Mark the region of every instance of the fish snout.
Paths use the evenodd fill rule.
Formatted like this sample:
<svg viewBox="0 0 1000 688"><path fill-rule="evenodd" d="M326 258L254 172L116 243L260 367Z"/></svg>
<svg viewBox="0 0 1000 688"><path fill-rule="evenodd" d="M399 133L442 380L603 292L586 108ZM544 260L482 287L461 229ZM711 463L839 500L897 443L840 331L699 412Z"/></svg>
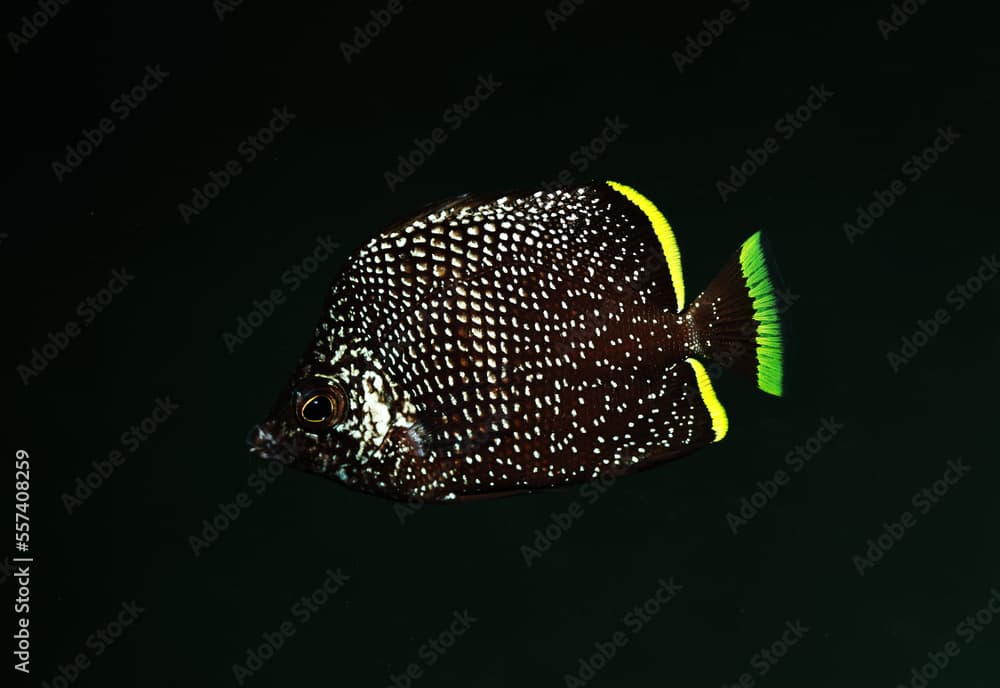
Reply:
<svg viewBox="0 0 1000 688"><path fill-rule="evenodd" d="M289 462L284 455L285 453L280 450L279 444L273 434L262 425L255 425L248 433L246 440L251 453L266 460L279 460L285 463Z"/></svg>
<svg viewBox="0 0 1000 688"><path fill-rule="evenodd" d="M253 450L262 450L270 447L273 443L273 439L270 434L265 431L260 425L256 425L247 433L246 441L249 447Z"/></svg>

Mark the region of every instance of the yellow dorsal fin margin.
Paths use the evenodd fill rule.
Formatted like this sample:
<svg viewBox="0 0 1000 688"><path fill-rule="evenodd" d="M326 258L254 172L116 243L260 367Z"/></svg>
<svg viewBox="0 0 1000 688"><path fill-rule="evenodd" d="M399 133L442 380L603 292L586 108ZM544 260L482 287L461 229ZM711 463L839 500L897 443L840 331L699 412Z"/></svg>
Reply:
<svg viewBox="0 0 1000 688"><path fill-rule="evenodd" d="M709 376L701 362L693 358L687 358L686 362L690 365L694 372L701 397L710 415L713 429L715 436L713 442L717 442L724 438L728 431L729 426L727 413L717 397Z"/></svg>
<svg viewBox="0 0 1000 688"><path fill-rule="evenodd" d="M641 209L650 221L662 248L670 273L677 304L677 312L683 310L685 303L684 282L682 273L680 252L673 232L667 220L651 201L634 189L614 181L606 181L609 186L623 195L634 204Z"/></svg>

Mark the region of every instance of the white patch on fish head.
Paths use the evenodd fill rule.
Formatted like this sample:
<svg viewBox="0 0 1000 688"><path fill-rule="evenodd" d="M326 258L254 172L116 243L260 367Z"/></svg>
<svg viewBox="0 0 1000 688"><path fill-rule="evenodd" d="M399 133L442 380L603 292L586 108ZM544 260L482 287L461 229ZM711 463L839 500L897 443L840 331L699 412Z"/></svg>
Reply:
<svg viewBox="0 0 1000 688"><path fill-rule="evenodd" d="M326 377L339 383L347 397L347 409L344 420L338 424L338 430L349 435L357 442L357 450L351 458L360 466L371 468L370 461L382 459L382 449L393 428L410 426L414 421L416 410L408 395L395 386L379 361L376 352L362 344L355 342L345 350L340 347L336 350L336 357L340 364L339 368Z"/></svg>
<svg viewBox="0 0 1000 688"><path fill-rule="evenodd" d="M383 390L388 391L382 375L370 369L363 374L362 383L363 400L361 408L362 414L361 419L362 441L364 445L380 446L388 434L392 417L389 404Z"/></svg>

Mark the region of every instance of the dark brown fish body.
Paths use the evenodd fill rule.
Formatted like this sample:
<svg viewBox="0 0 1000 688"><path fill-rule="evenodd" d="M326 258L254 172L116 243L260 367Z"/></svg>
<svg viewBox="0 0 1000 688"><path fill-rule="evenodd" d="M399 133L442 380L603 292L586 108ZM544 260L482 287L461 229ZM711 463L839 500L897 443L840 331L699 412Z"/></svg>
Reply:
<svg viewBox="0 0 1000 688"><path fill-rule="evenodd" d="M781 347L771 285L759 235L754 235L700 298L686 305L679 253L670 227L651 203L630 188L612 183L596 183L547 192L460 198L383 232L358 251L337 278L315 339L270 418L251 435L256 452L338 480L354 488L395 499L447 500L555 487L591 479L603 473L639 471L723 438L729 424L701 362L725 353L731 366L754 377L765 390L780 394Z"/></svg>

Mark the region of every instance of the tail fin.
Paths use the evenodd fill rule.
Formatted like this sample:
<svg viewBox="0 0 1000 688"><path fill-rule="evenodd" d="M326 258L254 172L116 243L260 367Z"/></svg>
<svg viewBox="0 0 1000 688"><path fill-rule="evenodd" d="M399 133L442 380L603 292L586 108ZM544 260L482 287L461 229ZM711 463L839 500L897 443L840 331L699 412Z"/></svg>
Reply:
<svg viewBox="0 0 1000 688"><path fill-rule="evenodd" d="M775 265L761 233L757 232L744 242L740 250L723 268L702 294L695 299L682 315L688 322L691 352L709 357L724 368L733 370L747 377L762 390L781 397L783 388L784 346L782 324L780 318Z"/></svg>

